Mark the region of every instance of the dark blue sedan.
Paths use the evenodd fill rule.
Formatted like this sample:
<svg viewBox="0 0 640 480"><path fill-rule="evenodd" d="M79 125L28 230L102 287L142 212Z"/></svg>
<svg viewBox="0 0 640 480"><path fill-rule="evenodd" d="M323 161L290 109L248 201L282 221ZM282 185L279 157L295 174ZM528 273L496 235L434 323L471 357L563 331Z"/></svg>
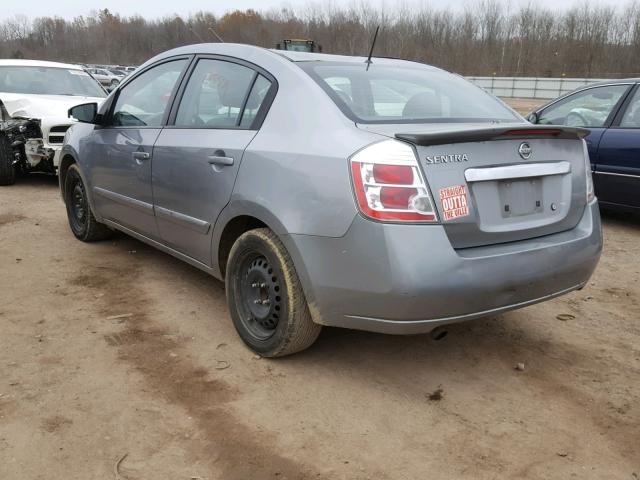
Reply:
<svg viewBox="0 0 640 480"><path fill-rule="evenodd" d="M587 127L591 132L586 139L593 171L596 193L601 204L627 208L640 209L640 79L627 79L593 84L576 90L553 101L533 112L527 117L531 123L547 125L560 125Z"/></svg>

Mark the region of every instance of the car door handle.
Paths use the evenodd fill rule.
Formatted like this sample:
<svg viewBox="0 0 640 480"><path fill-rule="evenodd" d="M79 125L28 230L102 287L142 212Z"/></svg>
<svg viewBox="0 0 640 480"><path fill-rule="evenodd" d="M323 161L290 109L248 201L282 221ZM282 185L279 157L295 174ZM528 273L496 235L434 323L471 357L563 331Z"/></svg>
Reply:
<svg viewBox="0 0 640 480"><path fill-rule="evenodd" d="M149 160L151 157L150 153L142 151L136 151L132 153L132 157L136 160L142 161L147 160Z"/></svg>
<svg viewBox="0 0 640 480"><path fill-rule="evenodd" d="M212 155L208 155L208 163L212 165L227 166L231 166L235 163L233 157L225 156L224 152L216 152Z"/></svg>

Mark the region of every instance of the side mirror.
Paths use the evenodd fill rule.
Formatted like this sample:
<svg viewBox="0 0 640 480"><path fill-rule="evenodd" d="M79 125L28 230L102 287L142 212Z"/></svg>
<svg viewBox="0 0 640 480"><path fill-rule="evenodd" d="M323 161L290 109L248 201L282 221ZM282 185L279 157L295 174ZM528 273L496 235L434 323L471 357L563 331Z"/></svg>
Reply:
<svg viewBox="0 0 640 480"><path fill-rule="evenodd" d="M98 106L97 103L87 103L85 104L78 105L68 110L68 116L75 119L79 122L84 123L96 123L96 119Z"/></svg>
<svg viewBox="0 0 640 480"><path fill-rule="evenodd" d="M533 124L537 124L539 119L538 113L534 112L532 112L527 116L527 120L531 123Z"/></svg>

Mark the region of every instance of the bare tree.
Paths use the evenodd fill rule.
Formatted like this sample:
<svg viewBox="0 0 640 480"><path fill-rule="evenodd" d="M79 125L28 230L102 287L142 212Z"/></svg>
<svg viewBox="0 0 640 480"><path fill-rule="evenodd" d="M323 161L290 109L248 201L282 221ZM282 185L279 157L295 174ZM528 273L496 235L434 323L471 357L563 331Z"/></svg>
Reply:
<svg viewBox="0 0 640 480"><path fill-rule="evenodd" d="M226 41L252 44L272 48L285 37L314 38L328 53L366 55L376 25L382 26L376 49L376 55L398 57L425 62L463 74L543 76L638 76L638 60L640 53L640 2L631 0L614 8L587 2L562 11L546 9L532 3L515 6L507 0L477 0L464 10L436 9L427 4L394 3L393 8L373 6L365 0L355 0L345 7L325 2L310 3L301 8L281 8L262 11L236 10L219 17L205 11L182 17L177 15L149 20L140 16L124 17L105 9L68 20L57 17L30 18L18 16L0 22L0 56L43 59L83 63L137 64L164 50L191 43L217 42L220 35Z"/></svg>

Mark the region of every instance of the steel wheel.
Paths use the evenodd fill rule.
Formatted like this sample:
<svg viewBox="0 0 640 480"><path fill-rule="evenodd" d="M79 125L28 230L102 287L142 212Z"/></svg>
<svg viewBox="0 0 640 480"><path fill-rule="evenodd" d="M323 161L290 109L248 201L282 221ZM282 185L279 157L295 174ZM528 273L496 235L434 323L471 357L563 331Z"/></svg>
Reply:
<svg viewBox="0 0 640 480"><path fill-rule="evenodd" d="M111 233L110 229L96 220L92 212L84 182L76 164L72 164L69 168L63 181L63 192L69 224L72 231L76 238L86 242L101 240L109 237Z"/></svg>
<svg viewBox="0 0 640 480"><path fill-rule="evenodd" d="M240 280L239 291L242 310L240 319L249 332L258 339L264 340L272 336L276 330L282 309L282 298L280 294L280 281L265 256L254 254L245 258L239 270L244 273Z"/></svg>
<svg viewBox="0 0 640 480"><path fill-rule="evenodd" d="M69 205L70 213L69 218L73 232L80 232L85 231L87 219L87 204L86 193L83 185L81 179L75 177L70 192Z"/></svg>
<svg viewBox="0 0 640 480"><path fill-rule="evenodd" d="M298 277L290 257L279 238L271 231L264 228L249 231L241 235L234 244L229 255L226 272L226 288L227 300L234 326L245 343L256 352L266 357L276 357L297 352L306 348L314 342L322 328L312 320Z"/></svg>

